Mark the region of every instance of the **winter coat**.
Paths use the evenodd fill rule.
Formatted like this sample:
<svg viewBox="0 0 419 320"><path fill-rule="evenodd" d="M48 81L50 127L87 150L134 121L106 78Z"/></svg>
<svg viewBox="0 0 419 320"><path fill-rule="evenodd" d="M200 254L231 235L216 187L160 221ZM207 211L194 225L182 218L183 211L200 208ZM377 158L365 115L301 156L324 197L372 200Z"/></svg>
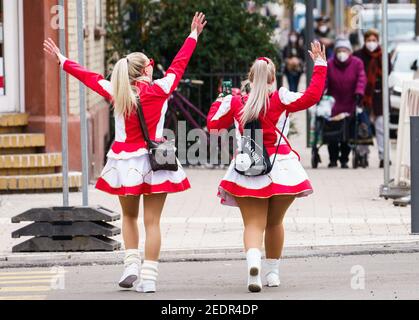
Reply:
<svg viewBox="0 0 419 320"><path fill-rule="evenodd" d="M336 102L332 110L332 116L334 116L344 112L352 114L355 110L356 104L356 100L355 95L358 94L363 96L365 91L367 81L363 63L360 59L351 55L344 63L340 62L335 56L328 61L327 86L327 94L333 96Z"/></svg>
<svg viewBox="0 0 419 320"><path fill-rule="evenodd" d="M378 77L377 80L375 88L375 92L373 97L373 101L372 110L375 116L379 116L383 115L383 111L382 90L382 77ZM371 61L371 57L366 50L368 50L364 47L353 53L355 54L354 55L362 60L364 64L366 75L368 74L368 70L370 61ZM390 73L392 66L391 68L390 56L389 58L389 71Z"/></svg>

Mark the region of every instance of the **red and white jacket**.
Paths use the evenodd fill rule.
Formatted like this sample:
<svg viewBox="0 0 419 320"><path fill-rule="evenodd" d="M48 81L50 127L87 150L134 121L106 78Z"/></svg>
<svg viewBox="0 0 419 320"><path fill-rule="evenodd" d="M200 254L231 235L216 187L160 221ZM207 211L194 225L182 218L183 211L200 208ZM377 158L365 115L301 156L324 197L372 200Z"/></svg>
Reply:
<svg viewBox="0 0 419 320"><path fill-rule="evenodd" d="M163 78L155 81L151 84L143 81L137 81L133 84L140 90L140 97L147 126L149 131L150 139L158 141L162 139L166 112L168 107L168 100L182 78L197 44L197 33L195 31L191 33L174 59ZM127 159L147 153L146 146L141 130L136 110L128 116L115 115L115 140L107 156L116 159ZM61 55L60 59L63 70L75 77L91 89L98 93L108 101L113 102L111 83L103 78L103 76L87 70L75 62L67 59Z"/></svg>
<svg viewBox="0 0 419 320"><path fill-rule="evenodd" d="M310 85L304 93L299 93L291 92L284 87L270 94L270 103L265 115L260 115L259 120L263 130L263 139L265 147L270 155L274 154L277 148L280 136L277 132L282 131L285 120L288 114L307 109L318 103L320 100L324 90L327 73L327 62L322 59L317 59L315 63L312 79ZM229 95L214 102L211 107L207 119L207 128L212 133L217 133L217 131L230 128L234 122L236 129L236 136L239 137L243 134L243 127L240 122L242 111L244 106L243 101L246 103L248 96L233 96ZM292 150L287 138L289 130L289 122L287 122L286 129L282 132L283 138L278 149L278 154L289 154Z"/></svg>

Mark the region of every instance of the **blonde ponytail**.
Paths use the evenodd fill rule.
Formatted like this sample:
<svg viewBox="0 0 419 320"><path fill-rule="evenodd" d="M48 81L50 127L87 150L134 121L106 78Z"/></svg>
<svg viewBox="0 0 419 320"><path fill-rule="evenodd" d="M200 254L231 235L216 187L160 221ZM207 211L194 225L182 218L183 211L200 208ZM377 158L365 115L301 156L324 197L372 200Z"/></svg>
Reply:
<svg viewBox="0 0 419 320"><path fill-rule="evenodd" d="M125 117L131 114L132 111L136 108L137 102L137 88L132 84L134 80L139 79L148 59L143 53L133 53L124 58L120 59L115 65L112 73L111 80L112 92L114 108L116 115L122 115Z"/></svg>
<svg viewBox="0 0 419 320"><path fill-rule="evenodd" d="M253 120L258 119L262 111L265 115L269 104L269 95L276 89L275 72L275 67L273 63L270 59L264 58L255 61L249 73L248 80L243 83L250 83L250 93L247 101L243 109L241 117L241 121L243 125Z"/></svg>
<svg viewBox="0 0 419 320"><path fill-rule="evenodd" d="M136 105L136 96L132 88L131 83L128 72L128 62L126 58L125 58L118 61L115 66L112 74L111 81L112 88L113 92L113 99L115 111L116 114L125 116L130 114L133 110L133 106Z"/></svg>

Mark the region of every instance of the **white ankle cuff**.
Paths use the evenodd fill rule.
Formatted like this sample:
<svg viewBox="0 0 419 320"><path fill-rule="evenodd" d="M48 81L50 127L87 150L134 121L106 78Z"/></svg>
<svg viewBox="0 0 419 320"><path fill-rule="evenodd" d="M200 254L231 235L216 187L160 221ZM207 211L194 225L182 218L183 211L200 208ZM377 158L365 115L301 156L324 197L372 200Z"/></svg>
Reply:
<svg viewBox="0 0 419 320"><path fill-rule="evenodd" d="M131 265L129 264L135 263L139 265L141 265L141 258L140 253L138 249L129 249L125 251L124 264L126 266Z"/></svg>
<svg viewBox="0 0 419 320"><path fill-rule="evenodd" d="M154 261L145 260L142 266L141 273L141 279L144 280L157 281L158 273L158 262Z"/></svg>
<svg viewBox="0 0 419 320"><path fill-rule="evenodd" d="M279 268L280 260L278 259L265 259L264 272L264 273L266 276L272 273L276 275L279 275Z"/></svg>
<svg viewBox="0 0 419 320"><path fill-rule="evenodd" d="M279 265L280 261L280 259L265 259L265 263L268 265Z"/></svg>
<svg viewBox="0 0 419 320"><path fill-rule="evenodd" d="M248 250L246 254L246 258L249 266L260 268L261 262L261 252L259 249L255 248L252 248Z"/></svg>
<svg viewBox="0 0 419 320"><path fill-rule="evenodd" d="M261 250L256 248L251 248L246 252L246 256L248 260L257 260L261 259Z"/></svg>

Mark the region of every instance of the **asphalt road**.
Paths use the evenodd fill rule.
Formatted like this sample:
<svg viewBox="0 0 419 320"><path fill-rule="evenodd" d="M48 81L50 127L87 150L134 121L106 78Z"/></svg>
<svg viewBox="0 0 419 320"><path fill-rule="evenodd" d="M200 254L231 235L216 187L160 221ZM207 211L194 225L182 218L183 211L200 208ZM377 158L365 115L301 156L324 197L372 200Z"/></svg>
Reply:
<svg viewBox="0 0 419 320"><path fill-rule="evenodd" d="M419 299L419 253L399 253L401 254L358 255L335 257L317 257L286 259L281 262L281 286L277 288L264 288L261 294L249 294L246 288L246 270L245 261L219 261L172 263L161 263L158 287L158 293L145 295L130 291L122 291L116 285L122 269L122 265L65 267L37 269L0 269L0 299L83 299L128 300L151 299L155 300L178 299L233 300L264 299L282 300L287 299Z"/></svg>

